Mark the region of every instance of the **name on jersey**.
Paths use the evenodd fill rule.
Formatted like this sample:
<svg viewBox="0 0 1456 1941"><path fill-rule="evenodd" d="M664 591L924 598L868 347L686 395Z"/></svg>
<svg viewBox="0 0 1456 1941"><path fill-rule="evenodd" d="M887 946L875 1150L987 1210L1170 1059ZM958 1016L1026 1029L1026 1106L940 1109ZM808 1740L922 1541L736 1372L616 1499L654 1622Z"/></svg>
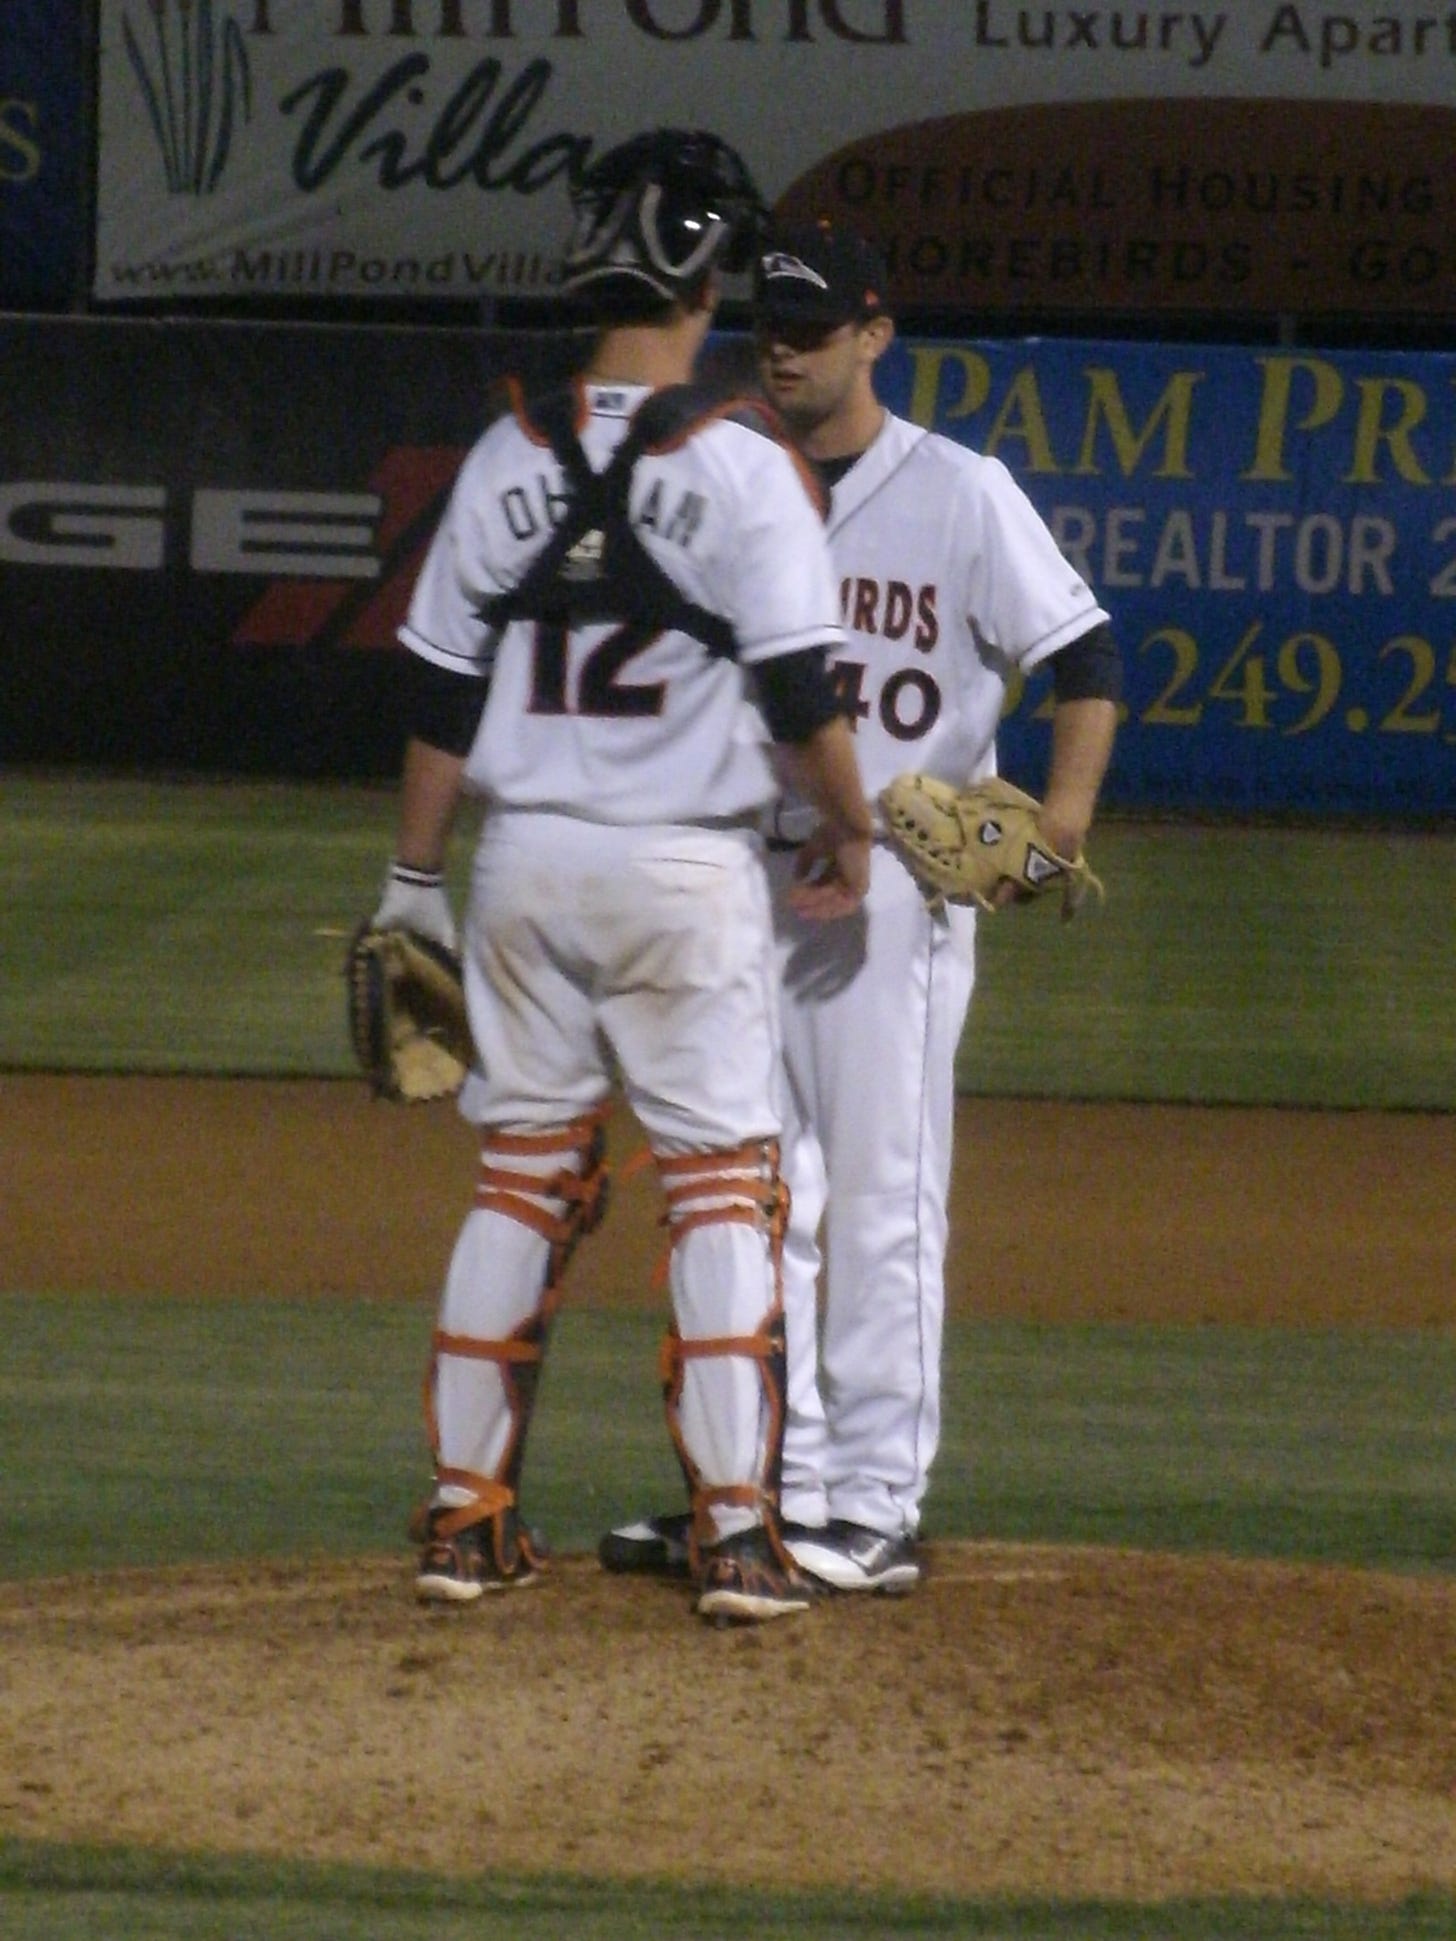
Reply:
<svg viewBox="0 0 1456 1941"><path fill-rule="evenodd" d="M688 549L701 526L708 505L704 494L691 490L673 490L661 479L652 481L631 513L633 526ZM529 485L513 485L500 494L499 503L509 531L521 543L548 534L565 515L570 502L547 475L539 473Z"/></svg>
<svg viewBox="0 0 1456 1941"><path fill-rule="evenodd" d="M855 633L879 636L890 641L907 640L923 652L931 652L938 642L937 587L933 582L914 587L903 581L848 575L842 579L840 589L841 612L844 625Z"/></svg>

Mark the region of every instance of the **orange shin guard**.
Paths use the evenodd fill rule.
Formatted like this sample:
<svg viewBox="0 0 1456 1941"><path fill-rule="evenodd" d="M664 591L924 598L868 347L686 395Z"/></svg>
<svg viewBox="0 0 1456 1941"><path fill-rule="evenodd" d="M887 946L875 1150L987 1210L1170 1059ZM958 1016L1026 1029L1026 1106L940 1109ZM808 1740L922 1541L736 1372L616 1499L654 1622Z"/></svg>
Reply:
<svg viewBox="0 0 1456 1941"><path fill-rule="evenodd" d="M580 1240L598 1226L605 1213L608 1186L603 1107L565 1126L537 1133L514 1134L485 1130L475 1206L520 1222L548 1240L549 1248L538 1305L508 1337L495 1340L435 1331L425 1383L425 1418L434 1459L436 1486L468 1490L472 1499L458 1510L458 1529L488 1518L495 1520L500 1541L504 1516L515 1507L525 1443L551 1323L562 1297L565 1272ZM444 1355L492 1362L498 1366L512 1423L502 1458L493 1477L443 1464L435 1402L437 1364ZM530 1161L561 1161L549 1170L533 1170Z"/></svg>
<svg viewBox="0 0 1456 1941"><path fill-rule="evenodd" d="M778 1503L787 1377L781 1286L782 1247L788 1212L788 1194L778 1172L778 1142L765 1139L721 1152L656 1157L667 1200L665 1219L673 1250L691 1233L706 1226L727 1223L750 1225L766 1236L772 1272L772 1301L758 1329L752 1334L684 1339L674 1327L662 1344L660 1368L668 1428L687 1483L693 1510L692 1543L695 1567L700 1547L717 1536L711 1508L718 1504L748 1508L763 1521L778 1546ZM713 1357L746 1357L757 1364L763 1388L768 1422L764 1460L758 1477L728 1481L708 1481L688 1449L681 1422L681 1399L687 1362Z"/></svg>

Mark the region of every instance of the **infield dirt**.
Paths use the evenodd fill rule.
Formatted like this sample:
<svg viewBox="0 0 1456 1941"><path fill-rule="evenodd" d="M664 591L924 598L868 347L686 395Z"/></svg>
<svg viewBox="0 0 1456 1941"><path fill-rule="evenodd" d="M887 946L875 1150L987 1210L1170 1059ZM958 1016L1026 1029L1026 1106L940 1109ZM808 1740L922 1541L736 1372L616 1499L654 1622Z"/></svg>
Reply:
<svg viewBox="0 0 1456 1941"><path fill-rule="evenodd" d="M1129 1896L1261 1892L1381 1898L1456 1885L1456 1580L1093 1550L932 1543L925 1585L908 1600L827 1600L802 1619L735 1634L693 1621L682 1586L608 1578L588 1559L560 1558L539 1587L442 1618L414 1607L406 1555L321 1566L209 1567L0 1586L0 1830L15 1835L422 1866L982 1893ZM949 1294L954 1312L990 1317L1452 1327L1456 1322L1455 1120L1438 1117L974 1101L961 1107ZM470 1187L472 1140L448 1107L400 1116L341 1083L0 1077L11 1192L0 1243L0 1287L189 1295L429 1298ZM647 1187L619 1192L589 1277L573 1271L581 1304L655 1303L656 1204ZM626 1121L614 1128L618 1160L636 1144Z"/></svg>

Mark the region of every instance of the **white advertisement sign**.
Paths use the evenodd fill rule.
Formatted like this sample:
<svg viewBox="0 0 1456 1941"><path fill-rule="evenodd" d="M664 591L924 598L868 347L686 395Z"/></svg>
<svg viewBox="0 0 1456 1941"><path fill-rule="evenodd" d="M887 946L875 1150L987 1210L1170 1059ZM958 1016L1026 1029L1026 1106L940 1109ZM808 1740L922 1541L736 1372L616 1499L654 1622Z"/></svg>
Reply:
<svg viewBox="0 0 1456 1941"><path fill-rule="evenodd" d="M1211 8L1011 3L1007 0L102 0L95 296L113 302L206 297L491 298L548 294L566 226L566 186L604 148L648 125L707 126L739 147L768 199L787 214L833 214L876 237L888 253L897 303L998 310L1456 313L1456 10L1399 0L1329 6L1262 0Z"/></svg>

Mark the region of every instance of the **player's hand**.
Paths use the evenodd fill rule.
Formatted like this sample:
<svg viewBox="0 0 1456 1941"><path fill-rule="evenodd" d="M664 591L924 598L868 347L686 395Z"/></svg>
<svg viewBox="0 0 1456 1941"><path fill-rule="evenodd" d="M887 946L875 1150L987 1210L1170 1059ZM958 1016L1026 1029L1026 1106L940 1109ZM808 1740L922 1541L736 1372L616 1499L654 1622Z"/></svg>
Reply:
<svg viewBox="0 0 1456 1941"><path fill-rule="evenodd" d="M390 865L380 902L371 922L374 929L387 930L399 927L413 930L453 952L459 950L456 926L440 872L412 868L395 861Z"/></svg>
<svg viewBox="0 0 1456 1941"><path fill-rule="evenodd" d="M813 921L830 921L850 915L860 906L869 887L872 836L845 836L822 824L801 847L795 861L795 882L788 888L787 903L796 916Z"/></svg>
<svg viewBox="0 0 1456 1941"><path fill-rule="evenodd" d="M1055 855L1073 861L1081 855L1086 828L1084 823L1067 820L1048 814L1044 804L1042 813L1037 817L1036 826L1041 838ZM1037 900L1026 890L1010 879L1002 882L992 894L991 903L999 911L1013 905Z"/></svg>

